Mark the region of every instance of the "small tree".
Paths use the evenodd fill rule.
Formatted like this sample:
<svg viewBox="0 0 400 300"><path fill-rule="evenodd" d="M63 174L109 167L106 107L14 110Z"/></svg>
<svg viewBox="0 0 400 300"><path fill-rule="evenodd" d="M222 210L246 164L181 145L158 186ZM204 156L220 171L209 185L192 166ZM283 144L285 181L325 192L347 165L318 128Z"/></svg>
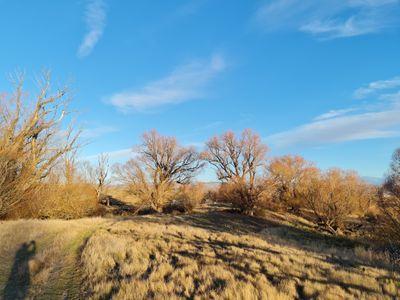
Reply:
<svg viewBox="0 0 400 300"><path fill-rule="evenodd" d="M109 169L110 168L109 163L109 158L107 154L101 154L98 158L97 166L95 170L96 188L96 193L98 201L104 193L104 191L108 183ZM108 206L110 205L109 201L109 197L107 197L107 201L106 205Z"/></svg>
<svg viewBox="0 0 400 300"><path fill-rule="evenodd" d="M396 244L400 244L400 147L393 154L389 172L383 185L379 203L383 213L382 228L380 235L385 238L389 241Z"/></svg>
<svg viewBox="0 0 400 300"><path fill-rule="evenodd" d="M276 192L274 196L275 200L281 205L283 204L294 210L299 209L302 204L302 199L301 195L310 183L311 178L317 174L318 170L313 163L310 163L300 156L295 156L288 155L276 158L272 160L268 166L268 174L276 189Z"/></svg>
<svg viewBox="0 0 400 300"><path fill-rule="evenodd" d="M227 132L220 136L213 137L206 144L206 149L201 156L215 167L218 178L225 186L230 185L223 194L226 199L235 204L245 213L252 214L255 206L262 192L259 176L260 169L265 165L265 160L268 147L261 142L260 136L249 130L244 130L239 138L232 132Z"/></svg>
<svg viewBox="0 0 400 300"><path fill-rule="evenodd" d="M107 154L101 153L97 159L97 163L94 167L90 162L86 161L82 163L82 171L83 175L88 182L95 187L97 200L100 201L105 198L106 204L108 206L111 204L109 203L110 197L104 197L104 192L109 182L109 170L110 172L109 158Z"/></svg>
<svg viewBox="0 0 400 300"><path fill-rule="evenodd" d="M48 177L55 165L59 162L60 158L76 148L76 143L79 133L73 136L71 128L65 131L60 128L67 112L66 90L62 89L51 95L49 75L45 74L40 91L33 102L33 107L29 106L29 100L24 97L23 86L23 79L18 79L15 91L10 97L1 99L0 114L0 217L4 216L14 207L23 201L27 201L33 197L42 186L43 181Z"/></svg>
<svg viewBox="0 0 400 300"><path fill-rule="evenodd" d="M144 134L142 139L142 143L137 149L138 157L130 160L123 165L116 165L115 172L120 180L128 185L130 191L145 202L150 204L152 208L157 211L161 211L163 206L170 201L173 195L176 184L187 184L204 165L199 158L199 153L192 147L184 147L178 144L176 138L170 137L162 136L153 130Z"/></svg>

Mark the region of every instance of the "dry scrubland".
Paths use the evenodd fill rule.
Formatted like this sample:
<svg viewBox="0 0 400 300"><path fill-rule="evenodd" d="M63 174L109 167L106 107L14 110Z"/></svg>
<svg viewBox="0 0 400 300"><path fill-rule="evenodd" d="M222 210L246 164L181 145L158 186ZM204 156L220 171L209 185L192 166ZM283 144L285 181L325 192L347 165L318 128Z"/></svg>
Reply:
<svg viewBox="0 0 400 300"><path fill-rule="evenodd" d="M337 169L323 170L299 156L268 157L268 147L258 134L247 128L240 135L230 131L210 138L201 152L193 147L182 146L175 137L162 135L154 130L143 133L141 144L135 146L135 157L122 164L110 166L107 155L100 155L96 164L79 161L79 150L83 142L70 116L65 87L52 92L49 76L45 75L39 92L33 100L26 96L22 78L17 78L15 91L0 98L0 220L22 219L15 221L3 221L0 225L0 279L1 297L5 299L43 298L58 299L139 299L148 298L169 299L180 298L193 299L240 298L245 299L314 298L335 299L350 298L391 299L400 297L400 277L394 266L399 261L400 223L400 148L394 152L388 175L383 185L379 187L364 182L356 172ZM218 186L208 187L194 179L206 165L213 168L219 181ZM217 207L208 207L206 203L218 203ZM231 211L220 211L228 206Z"/></svg>
<svg viewBox="0 0 400 300"><path fill-rule="evenodd" d="M400 274L382 257L364 249L362 245L345 238L329 236L304 228L293 227L291 222L278 221L276 216L269 215L262 219L230 213L206 211L202 213L172 216L162 215L122 218L97 218L66 221L54 220L41 221L35 220L5 221L0 224L0 285L4 299L15 298L17 290L24 296L32 298L42 298L141 299L147 298L164 299L211 299L215 298L232 299L343 299L392 299L400 297ZM16 259L19 267L15 271Z"/></svg>

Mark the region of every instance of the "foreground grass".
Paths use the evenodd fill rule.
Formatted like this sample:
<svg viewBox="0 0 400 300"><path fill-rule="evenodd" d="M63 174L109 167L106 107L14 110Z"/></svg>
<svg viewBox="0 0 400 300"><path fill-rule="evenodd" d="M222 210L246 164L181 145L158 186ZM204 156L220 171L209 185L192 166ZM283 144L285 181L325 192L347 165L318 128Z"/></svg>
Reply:
<svg viewBox="0 0 400 300"><path fill-rule="evenodd" d="M0 299L46 298L48 299L75 298L79 297L82 275L79 266L79 257L81 249L91 234L97 229L104 225L109 221L99 218L94 218L70 221L54 220L43 221L39 220L25 220L0 222Z"/></svg>
<svg viewBox="0 0 400 300"><path fill-rule="evenodd" d="M27 263L30 279L26 292L29 297L51 298L134 299L154 298L159 299L302 299L391 299L400 297L400 274L385 262L385 258L377 256L350 241L335 239L298 229L281 223L220 212L209 212L192 215L182 216L157 216L105 219L86 219L71 221L27 221L3 222L0 226L0 240L3 245L0 249L0 286L5 290L9 281L14 259L21 244L36 240L36 253L30 256Z"/></svg>

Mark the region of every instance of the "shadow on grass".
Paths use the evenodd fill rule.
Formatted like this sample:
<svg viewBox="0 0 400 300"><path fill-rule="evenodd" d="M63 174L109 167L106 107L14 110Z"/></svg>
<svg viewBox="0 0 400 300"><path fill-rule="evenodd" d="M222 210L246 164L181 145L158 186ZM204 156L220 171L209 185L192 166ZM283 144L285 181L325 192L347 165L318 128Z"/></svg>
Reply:
<svg viewBox="0 0 400 300"><path fill-rule="evenodd" d="M398 271L400 267L393 265L388 265L385 263L367 261L363 259L357 260L351 260L331 254L326 251L332 248L337 248L340 250L353 250L357 247L372 250L371 245L366 242L344 236L337 236L321 233L317 231L294 227L277 221L269 220L257 217L242 215L231 210L209 211L208 212L174 216L157 214L149 217L135 217L137 221L169 225L173 225L188 226L200 228L213 232L229 233L236 235L246 234L253 235L266 240L272 239L272 242L280 243L285 246L289 246L308 251L311 251L326 256L327 263L333 263L346 268L355 268L365 266L378 267L386 269L389 271Z"/></svg>
<svg viewBox="0 0 400 300"><path fill-rule="evenodd" d="M30 282L29 260L36 254L36 241L32 241L28 243L23 243L16 253L10 275L9 277L3 293L3 299L7 300L10 299L25 299L29 290Z"/></svg>

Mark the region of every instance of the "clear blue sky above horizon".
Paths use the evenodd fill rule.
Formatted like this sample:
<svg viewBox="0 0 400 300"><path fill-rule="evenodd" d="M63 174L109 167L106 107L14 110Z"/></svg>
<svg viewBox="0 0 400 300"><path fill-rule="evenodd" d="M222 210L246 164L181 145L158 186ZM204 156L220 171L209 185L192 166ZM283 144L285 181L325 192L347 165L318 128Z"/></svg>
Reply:
<svg viewBox="0 0 400 300"><path fill-rule="evenodd" d="M93 0L59 1L20 1L0 0L0 93L12 89L7 77L11 71L24 70L28 81L45 69L51 69L54 83L68 83L73 93L72 108L80 112L77 118L84 130L83 137L91 141L81 152L81 156L90 159L103 152L109 152L112 161L123 161L129 158L131 147L139 142L142 132L155 128L162 134L176 136L182 144L200 147L210 137L228 130L239 132L245 128L253 128L270 147L270 155L297 154L317 163L321 168L338 167L357 170L363 176L381 177L386 172L392 151L400 145L400 0L326 0L214 1L210 0L132 1ZM208 171L201 175L205 180L212 178Z"/></svg>

